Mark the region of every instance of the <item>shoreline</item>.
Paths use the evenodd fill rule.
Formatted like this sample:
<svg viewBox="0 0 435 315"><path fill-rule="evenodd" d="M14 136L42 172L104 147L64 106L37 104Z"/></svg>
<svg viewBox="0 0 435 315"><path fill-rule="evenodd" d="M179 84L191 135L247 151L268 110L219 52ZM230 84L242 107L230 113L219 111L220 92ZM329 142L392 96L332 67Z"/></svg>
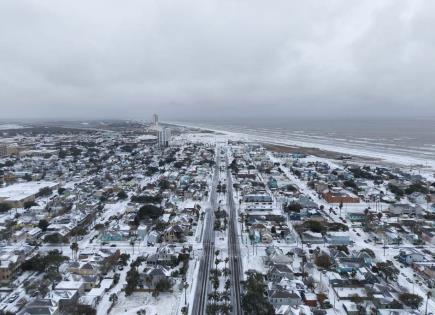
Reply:
<svg viewBox="0 0 435 315"><path fill-rule="evenodd" d="M363 150L311 143L285 139L274 139L270 137L252 135L245 133L239 133L227 131L221 129L217 129L205 127L201 127L193 124L181 122L166 122L164 123L187 128L193 128L201 130L205 130L222 135L228 136L233 141L239 140L249 142L256 142L273 146L279 148L287 148L284 150L290 150L298 147L306 152L314 152L306 154L322 157L317 154L321 154L327 157L334 159L332 156L349 156L353 157L350 161L362 163L364 162L378 164L394 166L403 166L425 170L433 172L435 168L435 160L425 160L408 156L400 155L396 155L385 153L375 152L368 150Z"/></svg>
<svg viewBox="0 0 435 315"><path fill-rule="evenodd" d="M357 160L361 161L374 162L382 162L382 160L378 158L362 156L357 155L343 154L339 152L335 151L328 150L324 150L314 147L304 147L300 146L284 145L267 142L260 143L268 150L270 151L282 153L301 153L327 159L342 160L356 161Z"/></svg>

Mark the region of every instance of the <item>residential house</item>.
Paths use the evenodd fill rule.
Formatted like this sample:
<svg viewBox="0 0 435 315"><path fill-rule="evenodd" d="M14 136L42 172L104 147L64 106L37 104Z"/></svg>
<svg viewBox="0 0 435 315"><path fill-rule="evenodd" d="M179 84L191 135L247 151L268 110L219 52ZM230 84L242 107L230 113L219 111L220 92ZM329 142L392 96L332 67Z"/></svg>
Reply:
<svg viewBox="0 0 435 315"><path fill-rule="evenodd" d="M162 280L166 280L170 281L170 275L169 271L162 266L157 266L149 268L145 268L143 276L144 282L150 289L154 289L157 283L158 283Z"/></svg>
<svg viewBox="0 0 435 315"><path fill-rule="evenodd" d="M294 258L290 255L286 255L281 248L271 245L273 246L268 246L265 251L266 251L267 256L265 258L265 263L270 265L281 264L287 265L292 263Z"/></svg>
<svg viewBox="0 0 435 315"><path fill-rule="evenodd" d="M248 194L243 197L243 201L246 211L268 211L272 210L272 207L273 201L272 197L264 192L265 193Z"/></svg>
<svg viewBox="0 0 435 315"><path fill-rule="evenodd" d="M424 255L415 249L411 249L413 248L409 249L405 249L400 251L399 254L399 261L400 261L405 264L410 265L415 262L421 262L425 260L425 259Z"/></svg>
<svg viewBox="0 0 435 315"><path fill-rule="evenodd" d="M337 267L337 272L349 272L356 271L360 268L365 266L365 262L363 258L361 257L339 257L336 262Z"/></svg>
<svg viewBox="0 0 435 315"><path fill-rule="evenodd" d="M51 299L37 299L28 303L18 314L21 315L59 315L60 313L59 306Z"/></svg>
<svg viewBox="0 0 435 315"><path fill-rule="evenodd" d="M329 189L329 187L327 183L321 181L317 181L315 182L314 183L314 190L318 193L320 194Z"/></svg>
<svg viewBox="0 0 435 315"><path fill-rule="evenodd" d="M412 202L416 204L426 204L428 201L428 196L425 194L418 192L414 192L409 195L408 194L408 199Z"/></svg>
<svg viewBox="0 0 435 315"><path fill-rule="evenodd" d="M331 245L349 245L351 242L350 237L348 232L328 232L326 235L326 241Z"/></svg>
<svg viewBox="0 0 435 315"><path fill-rule="evenodd" d="M163 239L167 242L171 242L169 243L175 242L179 242L184 240L184 231L182 227L180 225L176 224L177 225L172 225L165 229L165 230L163 233Z"/></svg>
<svg viewBox="0 0 435 315"><path fill-rule="evenodd" d="M435 228L433 227L425 226L421 228L421 238L426 242L429 244L435 244Z"/></svg>
<svg viewBox="0 0 435 315"><path fill-rule="evenodd" d="M151 231L148 235L147 241L147 245L149 246L153 246L157 243L158 243L160 239L160 235L159 232L155 231Z"/></svg>
<svg viewBox="0 0 435 315"><path fill-rule="evenodd" d="M322 193L322 197L329 203L338 203L336 204L343 203L359 203L360 201L359 197L343 189L339 188L332 188L332 189L325 191Z"/></svg>
<svg viewBox="0 0 435 315"><path fill-rule="evenodd" d="M395 203L397 204L390 205L387 210L391 215L399 216L402 215L420 215L422 214L424 210L421 206L408 204L403 204Z"/></svg>
<svg viewBox="0 0 435 315"><path fill-rule="evenodd" d="M155 253L148 255L147 259L146 261L148 265L160 265L167 266L172 265L177 261L178 255L175 251L174 247L170 245L164 245L157 248L156 253Z"/></svg>
<svg viewBox="0 0 435 315"><path fill-rule="evenodd" d="M267 244L268 244L272 243L273 239L272 234L268 231L263 231L261 234L261 242Z"/></svg>
<svg viewBox="0 0 435 315"><path fill-rule="evenodd" d="M124 241L128 240L128 234L124 233L123 233L120 231L105 231L101 234L100 238L101 242L115 242Z"/></svg>
<svg viewBox="0 0 435 315"><path fill-rule="evenodd" d="M364 212L347 212L347 213L346 217L352 222L364 222L366 218Z"/></svg>
<svg viewBox="0 0 435 315"><path fill-rule="evenodd" d="M271 190L276 189L278 188L278 184L277 180L273 177L272 176L268 178L267 185Z"/></svg>
<svg viewBox="0 0 435 315"><path fill-rule="evenodd" d="M19 256L13 253L5 253L0 256L0 284L7 285L9 285L11 281L12 281L20 265L20 260Z"/></svg>
<svg viewBox="0 0 435 315"><path fill-rule="evenodd" d="M304 231L301 236L302 240L304 243L317 244L321 244L325 242L325 241L321 233L317 233L309 231Z"/></svg>
<svg viewBox="0 0 435 315"><path fill-rule="evenodd" d="M301 297L297 291L292 291L290 292L286 290L280 289L276 289L268 292L268 297L270 302L274 307L278 308L285 305L290 306L294 306L298 305L302 303L302 301Z"/></svg>
<svg viewBox="0 0 435 315"><path fill-rule="evenodd" d="M279 282L283 279L285 278L291 280L294 278L294 273L290 266L289 265L281 264L274 264L270 266L266 276L267 280L274 282Z"/></svg>

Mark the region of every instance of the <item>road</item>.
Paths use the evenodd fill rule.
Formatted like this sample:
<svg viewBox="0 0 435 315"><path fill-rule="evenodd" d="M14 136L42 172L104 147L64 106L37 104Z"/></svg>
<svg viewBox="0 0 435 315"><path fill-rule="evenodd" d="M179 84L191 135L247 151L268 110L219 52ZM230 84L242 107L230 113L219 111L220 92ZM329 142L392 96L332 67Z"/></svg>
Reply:
<svg viewBox="0 0 435 315"><path fill-rule="evenodd" d="M236 206L234 202L233 189L233 184L231 174L231 170L227 167L229 166L228 153L226 156L227 178L227 189L228 193L227 196L228 200L229 216L228 241L228 250L231 274L231 305L233 306L232 313L238 315L243 313L241 305L241 288L240 281L243 280L243 270L241 262L240 247L238 236L238 231L237 226L238 218Z"/></svg>
<svg viewBox="0 0 435 315"><path fill-rule="evenodd" d="M197 285L195 293L195 302L190 313L191 314L206 314L206 310L208 298L209 286L209 274L213 264L214 256L214 211L217 207L216 191L219 178L219 148L216 146L216 160L215 169L212 182L212 186L210 196L210 207L206 209L205 223L203 227L203 256L201 257L198 275Z"/></svg>

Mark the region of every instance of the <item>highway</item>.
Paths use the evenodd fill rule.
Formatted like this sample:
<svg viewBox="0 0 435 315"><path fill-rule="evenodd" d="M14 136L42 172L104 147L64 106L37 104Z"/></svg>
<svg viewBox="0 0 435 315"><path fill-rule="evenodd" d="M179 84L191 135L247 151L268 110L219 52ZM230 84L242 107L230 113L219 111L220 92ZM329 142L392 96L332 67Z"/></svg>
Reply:
<svg viewBox="0 0 435 315"><path fill-rule="evenodd" d="M228 250L231 274L231 297L232 313L238 315L243 313L241 305L241 286L240 281L243 280L243 271L240 250L240 245L239 243L237 226L238 218L236 206L234 202L233 190L233 186L231 174L231 170L228 168L229 162L228 154L226 154L227 182L227 200L229 211L228 245Z"/></svg>
<svg viewBox="0 0 435 315"><path fill-rule="evenodd" d="M195 293L195 300L190 314L206 314L209 288L210 288L209 277L210 269L212 268L214 257L214 242L215 236L213 225L214 227L214 211L217 207L216 191L219 178L219 148L216 146L216 161L210 196L210 207L206 209L205 223L203 227L203 256L201 257L198 275L197 285Z"/></svg>

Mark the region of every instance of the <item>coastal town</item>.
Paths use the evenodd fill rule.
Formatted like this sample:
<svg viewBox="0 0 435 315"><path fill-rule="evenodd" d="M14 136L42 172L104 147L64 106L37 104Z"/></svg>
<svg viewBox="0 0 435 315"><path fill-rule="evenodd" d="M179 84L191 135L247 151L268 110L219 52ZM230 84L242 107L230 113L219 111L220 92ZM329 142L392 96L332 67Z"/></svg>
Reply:
<svg viewBox="0 0 435 315"><path fill-rule="evenodd" d="M247 141L234 134L160 122L155 114L151 122L123 121L4 125L0 129L0 314L41 315L84 314L169 314L259 314L296 315L321 314L376 315L435 314L435 170L423 165L409 165L388 162L376 157L350 155L260 141Z"/></svg>

